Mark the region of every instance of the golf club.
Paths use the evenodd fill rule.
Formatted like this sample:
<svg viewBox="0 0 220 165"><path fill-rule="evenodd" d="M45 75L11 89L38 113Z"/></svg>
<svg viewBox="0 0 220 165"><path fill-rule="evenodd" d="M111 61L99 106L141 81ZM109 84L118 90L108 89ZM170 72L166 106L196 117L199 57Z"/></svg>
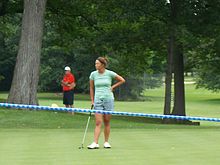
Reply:
<svg viewBox="0 0 220 165"><path fill-rule="evenodd" d="M79 148L79 149L83 149L84 147L84 145L83 147L84 143L87 131L89 124L91 116L91 112L90 112L87 122L84 134L82 142L80 147ZM94 105L92 103L91 108L92 110Z"/></svg>

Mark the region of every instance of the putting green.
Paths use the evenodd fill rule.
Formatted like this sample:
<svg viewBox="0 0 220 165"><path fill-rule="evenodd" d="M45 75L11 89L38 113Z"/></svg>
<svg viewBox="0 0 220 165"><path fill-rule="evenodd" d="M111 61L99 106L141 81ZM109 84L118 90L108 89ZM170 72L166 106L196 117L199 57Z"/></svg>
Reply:
<svg viewBox="0 0 220 165"><path fill-rule="evenodd" d="M219 164L220 162L220 145L219 141L220 137L220 129L216 126L199 126L165 126L167 125L159 126L150 123L149 129L112 129L111 138L112 149L106 149L102 148L103 138L101 134L100 143L101 148L97 150L79 149L77 148L80 146L83 134L83 130L75 129L0 129L0 144L1 148L0 153L0 164L5 165L55 165L67 165L71 164L82 165L111 165L115 164L120 165L136 164L141 165L149 164L162 165L166 164L173 165L180 164L178 165L192 164L196 165ZM85 146L92 142L93 130L90 128L85 142Z"/></svg>

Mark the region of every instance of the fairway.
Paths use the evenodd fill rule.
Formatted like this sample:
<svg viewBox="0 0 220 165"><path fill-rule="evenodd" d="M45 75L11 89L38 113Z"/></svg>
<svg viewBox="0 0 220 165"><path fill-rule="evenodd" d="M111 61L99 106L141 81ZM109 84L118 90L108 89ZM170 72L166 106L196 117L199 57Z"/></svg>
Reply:
<svg viewBox="0 0 220 165"><path fill-rule="evenodd" d="M0 164L3 165L67 165L131 165L135 164L138 165L162 165L166 164L173 165L192 165L204 165L211 164L216 165L220 164L220 145L219 141L220 137L220 123L201 121L201 126L173 125L169 125L161 124L159 119L153 119L137 117L113 116L111 124L112 129L110 139L112 149L103 149L103 134L101 134L99 143L101 149L93 150L89 150L85 147L93 141L94 120L94 116L92 116L85 142L84 149L78 149L81 144L83 135L88 117L88 114L75 114L74 116L65 112L31 111L0 108ZM187 115L193 116L216 117L220 118L220 103L219 101L220 95L202 90L195 90L193 85L187 85L186 92ZM121 111L151 113L162 114L163 104L163 89L159 88L152 90L147 90L145 94L147 98L147 101L137 102L116 102L116 111ZM49 105L55 103L62 107L61 96L48 93L43 93L39 95L41 105ZM90 107L90 102L87 95L76 95L76 107L86 108ZM1 94L0 97L3 101L6 98L7 94Z"/></svg>

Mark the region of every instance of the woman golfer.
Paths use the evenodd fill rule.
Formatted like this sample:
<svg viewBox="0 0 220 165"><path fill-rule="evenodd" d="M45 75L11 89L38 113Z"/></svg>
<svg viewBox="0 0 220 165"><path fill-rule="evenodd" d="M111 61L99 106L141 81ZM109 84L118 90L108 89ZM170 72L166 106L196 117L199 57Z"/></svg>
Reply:
<svg viewBox="0 0 220 165"><path fill-rule="evenodd" d="M94 109L96 110L113 111L114 109L114 101L113 90L125 82L124 78L112 71L106 69L107 63L107 59L103 57L99 57L95 62L95 65L96 71L93 71L90 75L90 94L91 100L94 105ZM94 142L88 146L86 147L89 149L98 149L99 147L98 140L101 132L101 128L103 121L104 123L104 140L105 140L104 144L104 148L111 148L111 146L108 141L109 140L110 130L110 123L111 115L109 114L102 114L96 113L95 116L96 124L94 132ZM114 84L112 84L112 79L118 81Z"/></svg>

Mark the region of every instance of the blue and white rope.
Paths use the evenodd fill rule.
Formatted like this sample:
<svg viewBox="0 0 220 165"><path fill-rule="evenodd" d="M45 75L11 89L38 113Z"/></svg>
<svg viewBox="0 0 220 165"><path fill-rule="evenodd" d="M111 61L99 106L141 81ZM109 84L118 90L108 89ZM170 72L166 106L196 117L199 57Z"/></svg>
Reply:
<svg viewBox="0 0 220 165"><path fill-rule="evenodd" d="M72 112L89 113L93 113L110 114L115 115L130 116L145 117L154 118L169 119L188 120L208 121L216 122L220 122L220 118L216 118L200 117L182 116L173 115L169 115L151 114L141 113L127 112L111 111L93 110L89 109L71 108L59 107L41 106L34 105L16 104L4 103L0 103L0 107L14 108L19 109L30 109L39 110L58 111L65 111Z"/></svg>

